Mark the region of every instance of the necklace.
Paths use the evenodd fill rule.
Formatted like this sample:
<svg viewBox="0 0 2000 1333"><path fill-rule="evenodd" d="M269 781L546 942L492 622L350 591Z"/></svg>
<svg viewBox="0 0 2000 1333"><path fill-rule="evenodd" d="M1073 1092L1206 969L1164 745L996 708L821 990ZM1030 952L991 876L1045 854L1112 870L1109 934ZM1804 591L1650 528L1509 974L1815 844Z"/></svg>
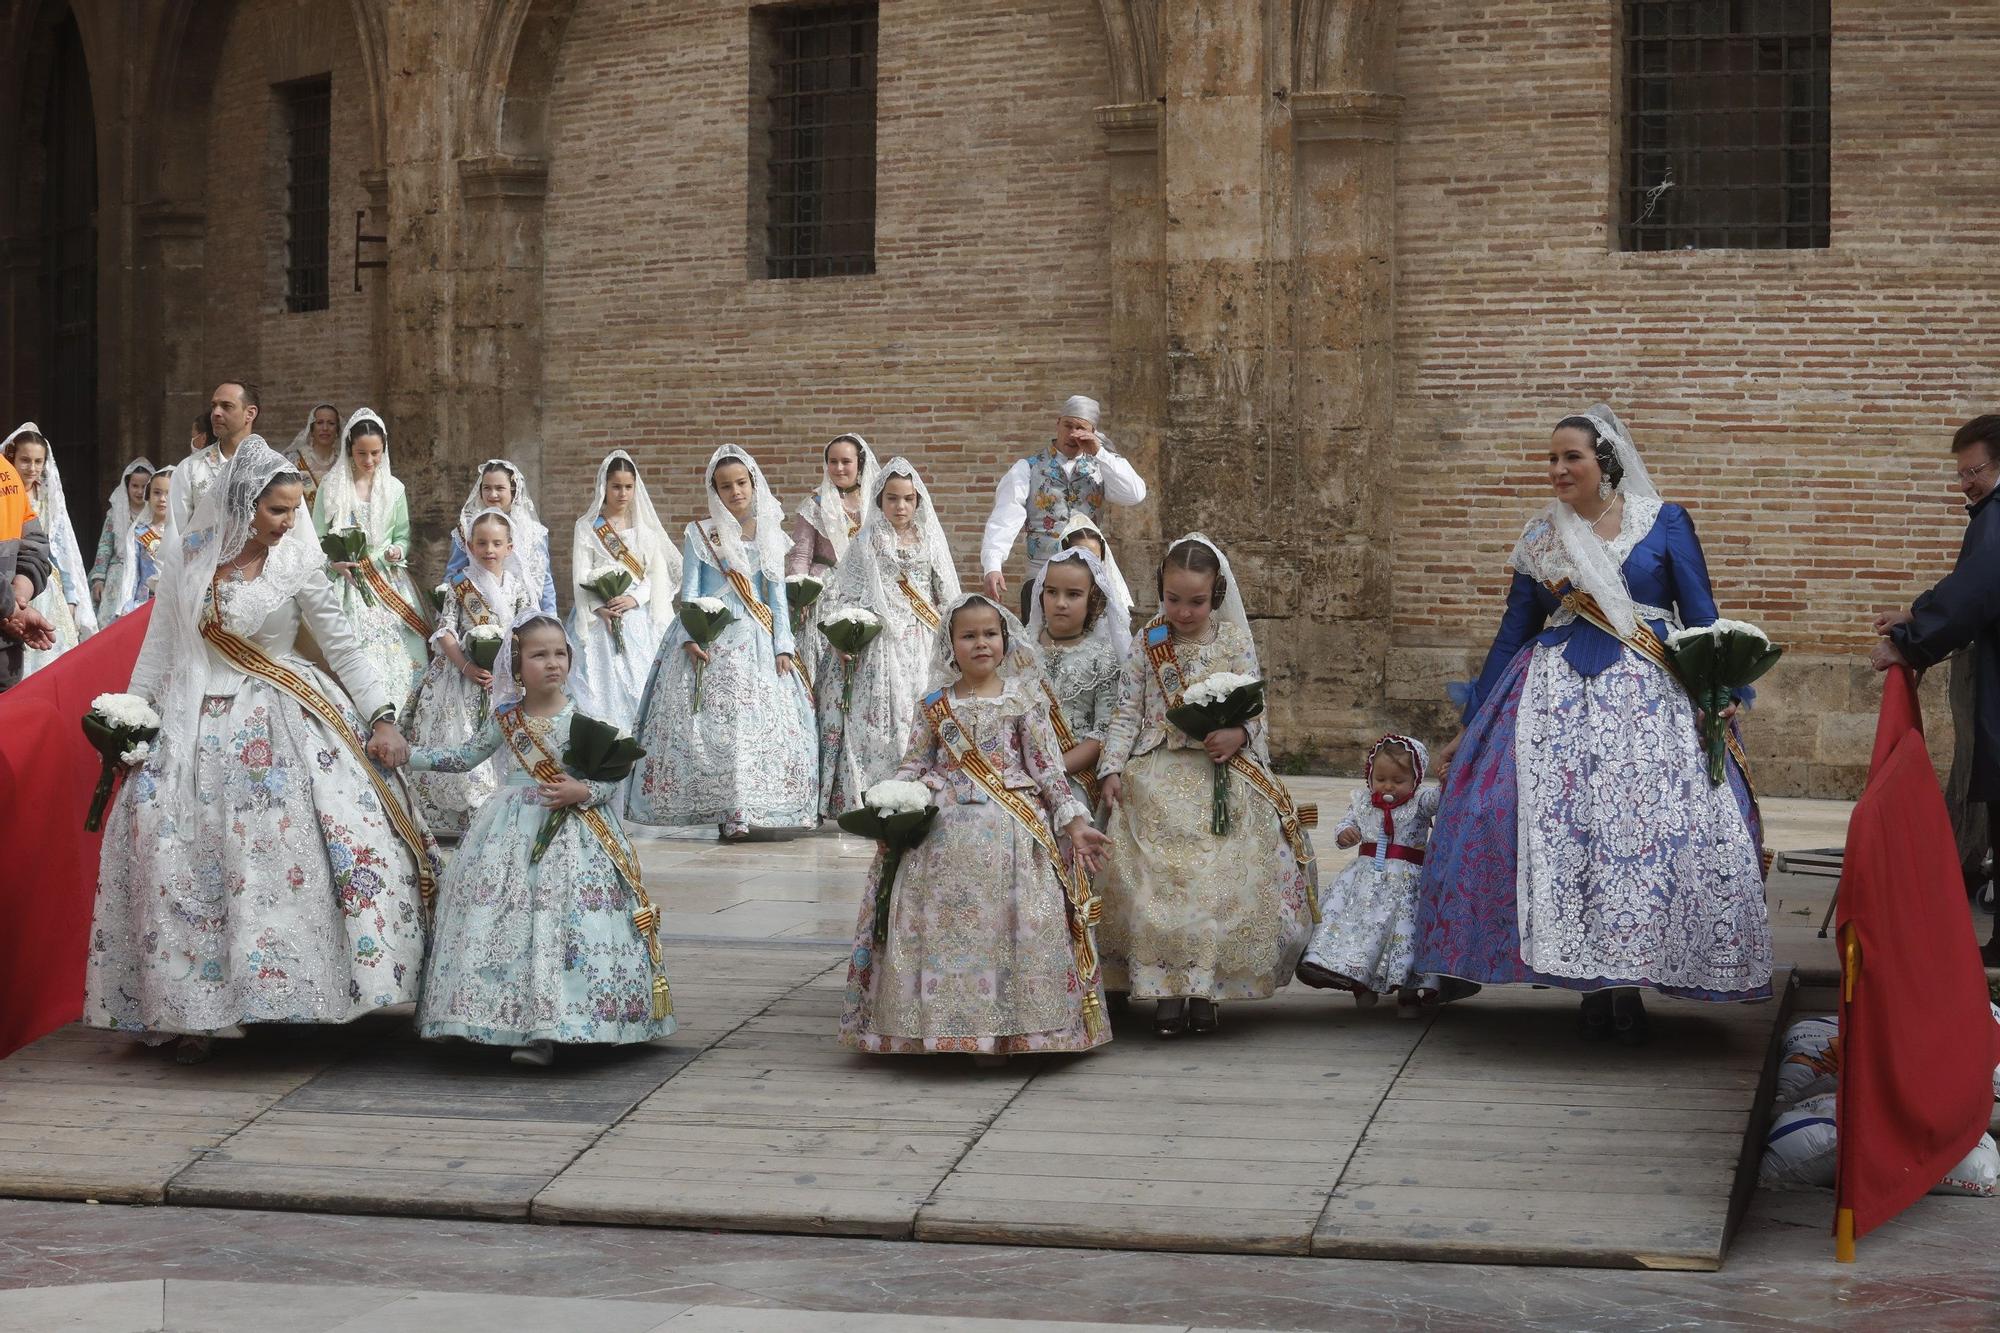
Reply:
<svg viewBox="0 0 2000 1333"><path fill-rule="evenodd" d="M1600 526L1606 518L1622 514L1622 497L1608 505L1590 525L1590 530L1601 539L1608 540L1600 530Z"/></svg>
<svg viewBox="0 0 2000 1333"><path fill-rule="evenodd" d="M1061 645L1073 643L1080 641L1086 637L1088 631L1080 631L1076 634L1067 637L1057 636L1051 631L1043 630L1052 645Z"/></svg>

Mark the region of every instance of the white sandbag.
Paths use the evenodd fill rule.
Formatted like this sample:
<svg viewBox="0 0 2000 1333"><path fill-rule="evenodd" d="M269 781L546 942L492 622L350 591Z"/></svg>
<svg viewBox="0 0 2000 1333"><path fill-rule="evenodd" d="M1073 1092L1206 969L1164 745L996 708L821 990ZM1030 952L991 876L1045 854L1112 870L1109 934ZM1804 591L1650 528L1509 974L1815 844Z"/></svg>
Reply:
<svg viewBox="0 0 2000 1333"><path fill-rule="evenodd" d="M1996 1102L2000 1102L2000 1064L1996 1064L1993 1079L1993 1089ZM1996 1025L2000 1025L2000 1003L1990 1003L1991 1012Z"/></svg>
<svg viewBox="0 0 2000 1333"><path fill-rule="evenodd" d="M1838 1021L1833 1015L1799 1020L1788 1029L1781 1041L1775 1098L1780 1106L1793 1105L1806 1098L1835 1090L1839 1069Z"/></svg>
<svg viewBox="0 0 2000 1333"><path fill-rule="evenodd" d="M1967 1156L1936 1186L1930 1190L1930 1194L1993 1197L2000 1192L2000 1148L1991 1134L1984 1135Z"/></svg>
<svg viewBox="0 0 2000 1333"><path fill-rule="evenodd" d="M1834 1093L1826 1093L1809 1097L1778 1114L1767 1133L1765 1150L1760 1165L1760 1184L1767 1186L1817 1187L1832 1186L1835 1176L1837 1152Z"/></svg>

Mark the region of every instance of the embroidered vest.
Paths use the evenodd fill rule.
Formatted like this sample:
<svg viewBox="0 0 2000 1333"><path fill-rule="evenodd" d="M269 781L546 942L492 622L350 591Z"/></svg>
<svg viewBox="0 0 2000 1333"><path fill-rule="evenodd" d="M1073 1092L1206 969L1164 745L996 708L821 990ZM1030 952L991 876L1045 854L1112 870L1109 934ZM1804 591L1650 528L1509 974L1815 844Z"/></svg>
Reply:
<svg viewBox="0 0 2000 1333"><path fill-rule="evenodd" d="M1024 533L1030 569L1038 569L1061 549L1061 532L1072 513L1082 513L1094 522L1100 518L1105 498L1100 464L1088 454L1078 454L1072 473L1064 475L1062 455L1052 446L1029 460L1030 484Z"/></svg>

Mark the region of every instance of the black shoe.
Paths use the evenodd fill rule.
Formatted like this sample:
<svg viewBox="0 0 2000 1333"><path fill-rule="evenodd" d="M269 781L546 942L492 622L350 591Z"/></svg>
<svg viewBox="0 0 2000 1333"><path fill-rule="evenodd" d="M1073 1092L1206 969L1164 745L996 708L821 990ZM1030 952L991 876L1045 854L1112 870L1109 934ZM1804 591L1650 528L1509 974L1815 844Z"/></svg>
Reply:
<svg viewBox="0 0 2000 1333"><path fill-rule="evenodd" d="M1986 968L1993 968L2000 967L2000 934L1983 946L1980 951L1982 966Z"/></svg>
<svg viewBox="0 0 2000 1333"><path fill-rule="evenodd" d="M1356 988L1351 979L1315 963L1302 959L1295 969L1295 978L1305 985L1320 989L1352 992Z"/></svg>
<svg viewBox="0 0 2000 1333"><path fill-rule="evenodd" d="M1615 1037L1619 1044L1630 1047L1646 1045L1650 1039L1650 1028L1641 993L1637 988L1621 988L1612 999L1612 1024Z"/></svg>
<svg viewBox="0 0 2000 1333"><path fill-rule="evenodd" d="M1613 1031L1613 999L1611 990L1601 989L1583 995L1580 1019L1580 1034L1586 1041L1599 1041L1609 1038Z"/></svg>
<svg viewBox="0 0 2000 1333"><path fill-rule="evenodd" d="M1163 1038L1184 1034L1188 1028L1187 1002L1181 998L1168 998L1157 1001L1154 1016L1154 1026L1157 1035Z"/></svg>
<svg viewBox="0 0 2000 1333"><path fill-rule="evenodd" d="M1193 998L1188 1001L1188 1025L1195 1034L1208 1034L1216 1032L1219 1028L1219 1008L1213 1001L1205 998Z"/></svg>

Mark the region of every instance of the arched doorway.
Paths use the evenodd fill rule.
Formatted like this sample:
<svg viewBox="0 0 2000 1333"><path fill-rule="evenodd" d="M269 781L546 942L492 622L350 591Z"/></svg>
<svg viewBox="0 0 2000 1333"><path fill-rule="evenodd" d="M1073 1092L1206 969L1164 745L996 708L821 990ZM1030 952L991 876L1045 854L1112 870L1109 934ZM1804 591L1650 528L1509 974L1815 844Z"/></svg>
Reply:
<svg viewBox="0 0 2000 1333"><path fill-rule="evenodd" d="M75 18L66 12L54 29L42 128L41 158L45 168L39 238L41 326L45 335L36 418L52 442L63 476L72 519L79 534L96 532L103 493L98 464L97 212L98 194L96 131L83 43Z"/></svg>

